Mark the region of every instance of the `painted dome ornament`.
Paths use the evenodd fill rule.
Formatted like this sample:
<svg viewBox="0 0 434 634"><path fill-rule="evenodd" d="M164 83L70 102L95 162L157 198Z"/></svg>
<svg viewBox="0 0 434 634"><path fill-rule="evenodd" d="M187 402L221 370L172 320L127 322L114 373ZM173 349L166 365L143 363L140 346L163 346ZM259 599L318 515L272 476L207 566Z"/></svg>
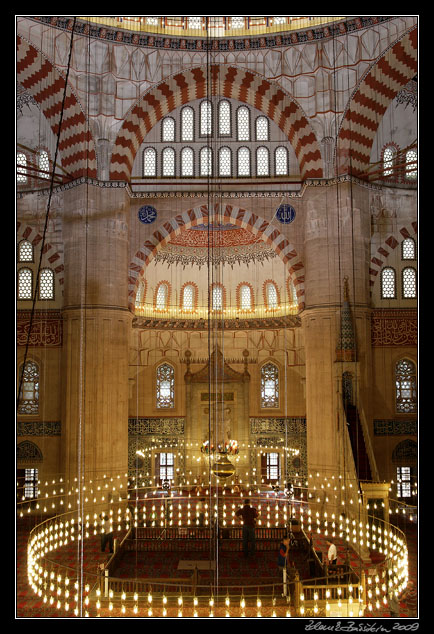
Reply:
<svg viewBox="0 0 434 634"><path fill-rule="evenodd" d="M140 207L138 211L138 217L141 222L145 224L150 224L154 222L157 216L157 211L153 206L149 205L145 205Z"/></svg>

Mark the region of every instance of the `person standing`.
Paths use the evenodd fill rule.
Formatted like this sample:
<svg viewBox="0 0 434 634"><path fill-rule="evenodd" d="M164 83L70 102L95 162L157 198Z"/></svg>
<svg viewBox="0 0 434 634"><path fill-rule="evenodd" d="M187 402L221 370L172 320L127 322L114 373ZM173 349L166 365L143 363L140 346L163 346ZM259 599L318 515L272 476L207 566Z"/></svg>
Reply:
<svg viewBox="0 0 434 634"><path fill-rule="evenodd" d="M109 552L112 553L114 552L114 538L112 524L109 517L110 516L106 513L101 514L103 531L101 535L101 552L105 552L106 544L109 543Z"/></svg>
<svg viewBox="0 0 434 634"><path fill-rule="evenodd" d="M336 565L337 561L337 551L336 546L330 541L326 541L327 545L329 546L327 556L328 565Z"/></svg>
<svg viewBox="0 0 434 634"><path fill-rule="evenodd" d="M250 500L246 499L243 507L236 512L236 516L242 518L243 522L243 530L242 534L243 538L243 549L245 558L249 555L249 542L251 545L251 554L254 554L256 549L255 538L255 532L256 520L258 516L258 512L254 507L250 506Z"/></svg>
<svg viewBox="0 0 434 634"><path fill-rule="evenodd" d="M285 536L279 546L278 559L278 566L279 570L282 575L283 583L283 596L287 596L287 565L288 561L290 538Z"/></svg>

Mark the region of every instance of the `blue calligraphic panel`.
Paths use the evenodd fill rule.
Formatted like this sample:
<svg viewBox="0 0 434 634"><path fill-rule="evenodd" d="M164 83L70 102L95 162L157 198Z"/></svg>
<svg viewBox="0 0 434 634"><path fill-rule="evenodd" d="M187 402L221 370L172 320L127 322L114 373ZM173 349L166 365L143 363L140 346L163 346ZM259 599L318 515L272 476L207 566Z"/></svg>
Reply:
<svg viewBox="0 0 434 634"><path fill-rule="evenodd" d="M157 216L157 212L154 206L146 205L139 208L138 217L141 222L145 224L149 224L155 221Z"/></svg>
<svg viewBox="0 0 434 634"><path fill-rule="evenodd" d="M284 224L288 224L292 222L295 218L296 213L294 208L288 204L283 204L279 206L276 212L276 217L278 221Z"/></svg>

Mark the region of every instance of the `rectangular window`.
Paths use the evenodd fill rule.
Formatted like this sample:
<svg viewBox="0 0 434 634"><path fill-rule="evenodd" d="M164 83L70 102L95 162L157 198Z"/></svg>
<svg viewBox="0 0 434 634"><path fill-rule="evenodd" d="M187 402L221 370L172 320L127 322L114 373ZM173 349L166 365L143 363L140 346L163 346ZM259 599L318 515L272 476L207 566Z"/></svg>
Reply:
<svg viewBox="0 0 434 634"><path fill-rule="evenodd" d="M38 469L25 469L24 495L25 499L32 499L38 497Z"/></svg>
<svg viewBox="0 0 434 634"><path fill-rule="evenodd" d="M158 454L158 463L157 461L158 470L157 477L162 484L165 481L174 481L174 454L165 452Z"/></svg>
<svg viewBox="0 0 434 634"><path fill-rule="evenodd" d="M397 467L397 497L402 498L407 498L412 497L411 488L411 467Z"/></svg>
<svg viewBox="0 0 434 634"><path fill-rule="evenodd" d="M277 481L280 477L280 458L279 453L274 452L270 452L262 455L261 460L261 476L264 482L268 482L268 483Z"/></svg>

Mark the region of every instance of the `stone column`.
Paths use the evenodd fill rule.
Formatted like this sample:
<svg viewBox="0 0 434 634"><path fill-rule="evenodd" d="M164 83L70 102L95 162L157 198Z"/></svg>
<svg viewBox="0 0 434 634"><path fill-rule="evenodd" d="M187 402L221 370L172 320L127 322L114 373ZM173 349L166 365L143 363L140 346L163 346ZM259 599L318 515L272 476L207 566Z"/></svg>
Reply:
<svg viewBox="0 0 434 634"><path fill-rule="evenodd" d="M129 201L125 188L113 189L84 184L66 191L63 228L65 272L63 371L64 380L62 424L62 462L66 477L70 479L80 475L90 478L101 477L105 474L126 474L128 467L128 346L132 315L128 309L128 247Z"/></svg>

